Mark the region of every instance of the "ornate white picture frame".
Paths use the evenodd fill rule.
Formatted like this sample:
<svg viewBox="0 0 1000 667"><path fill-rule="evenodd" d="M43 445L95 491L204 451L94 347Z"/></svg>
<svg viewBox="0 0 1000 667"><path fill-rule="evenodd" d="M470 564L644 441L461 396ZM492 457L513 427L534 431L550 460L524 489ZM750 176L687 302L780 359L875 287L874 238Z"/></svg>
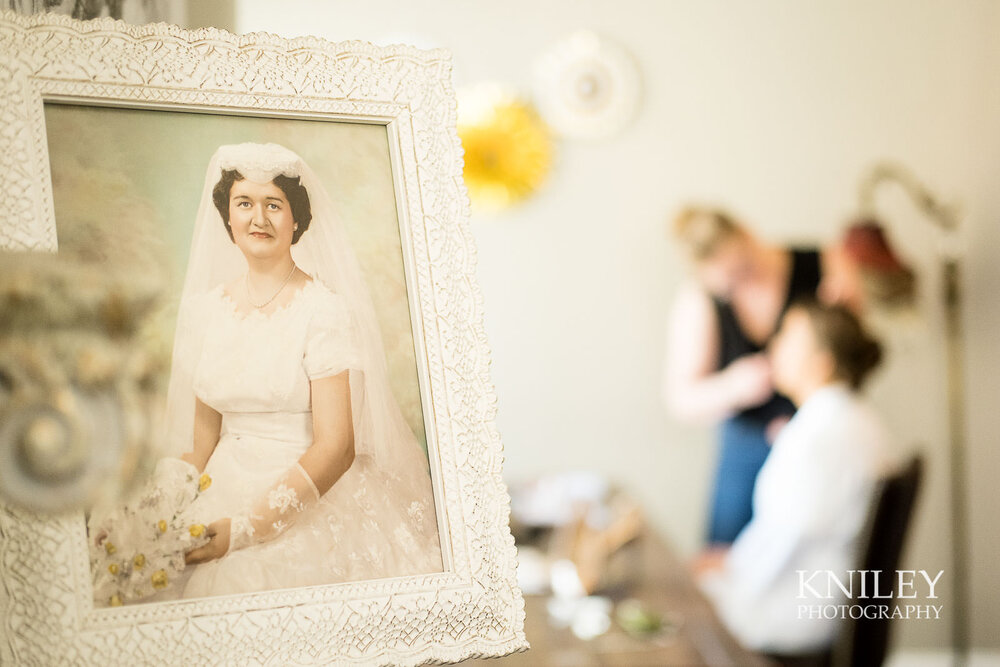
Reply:
<svg viewBox="0 0 1000 667"><path fill-rule="evenodd" d="M347 663L415 665L429 661L455 661L472 656L499 656L525 648L523 602L516 582L514 545L508 528L509 498L501 477L502 447L494 424L495 396L489 378L481 299L474 273L475 251L470 233L449 52L400 46L381 47L358 41L333 43L314 38L288 40L266 34L239 36L215 29L188 31L164 24L133 26L107 19L79 23L63 16L26 16L0 12L0 171L3 175L7 214L0 223L0 248L54 252L57 240L44 109L46 102L281 118L338 120L386 125L389 137L414 340L418 352L427 436L443 552L444 573L231 596L102 608L93 605L83 512L51 517L0 504L0 664L316 664Z"/></svg>

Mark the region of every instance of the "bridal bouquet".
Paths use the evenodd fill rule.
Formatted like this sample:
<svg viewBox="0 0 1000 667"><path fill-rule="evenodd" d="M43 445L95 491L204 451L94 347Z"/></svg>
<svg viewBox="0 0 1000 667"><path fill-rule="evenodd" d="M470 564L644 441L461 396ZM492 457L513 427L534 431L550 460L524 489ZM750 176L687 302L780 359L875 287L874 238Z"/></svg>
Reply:
<svg viewBox="0 0 1000 667"><path fill-rule="evenodd" d="M206 474L198 474L197 468L181 459L165 458L158 462L153 476L134 499L109 511L92 514L88 525L91 566L95 603L117 606L153 595L171 586L185 567L184 553L208 542L205 526L190 520L186 512L193 501L211 485L211 478Z"/></svg>

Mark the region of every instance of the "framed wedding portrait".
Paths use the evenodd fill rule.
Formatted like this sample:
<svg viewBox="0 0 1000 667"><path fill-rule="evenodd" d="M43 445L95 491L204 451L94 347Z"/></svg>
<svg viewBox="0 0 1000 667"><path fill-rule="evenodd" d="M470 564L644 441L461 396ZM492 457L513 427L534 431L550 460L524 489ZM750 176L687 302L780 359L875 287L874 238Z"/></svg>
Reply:
<svg viewBox="0 0 1000 667"><path fill-rule="evenodd" d="M0 598L0 664L418 664L506 654L527 648L495 410L456 124L448 51L205 30L3 12L0 16L0 107L4 117L0 145L7 214L0 224L0 251L10 274L0 298L9 311L0 350L4 405L0 409Z"/></svg>

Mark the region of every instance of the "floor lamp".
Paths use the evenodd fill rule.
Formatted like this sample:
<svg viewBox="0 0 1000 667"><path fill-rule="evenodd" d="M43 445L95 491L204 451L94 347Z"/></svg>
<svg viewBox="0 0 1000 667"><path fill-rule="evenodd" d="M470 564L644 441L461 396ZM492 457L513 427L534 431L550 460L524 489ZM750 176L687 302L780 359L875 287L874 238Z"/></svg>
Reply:
<svg viewBox="0 0 1000 667"><path fill-rule="evenodd" d="M962 282L958 236L958 216L955 209L940 202L908 169L894 163L880 163L872 167L860 184L859 195L862 210L873 213L875 193L883 185L896 184L905 191L928 220L944 232L940 258L946 337L950 482L951 537L954 596L951 635L956 665L964 665L967 660L969 645L968 622L968 538L967 505L964 490L966 459L966 439L964 415L964 355L962 329Z"/></svg>

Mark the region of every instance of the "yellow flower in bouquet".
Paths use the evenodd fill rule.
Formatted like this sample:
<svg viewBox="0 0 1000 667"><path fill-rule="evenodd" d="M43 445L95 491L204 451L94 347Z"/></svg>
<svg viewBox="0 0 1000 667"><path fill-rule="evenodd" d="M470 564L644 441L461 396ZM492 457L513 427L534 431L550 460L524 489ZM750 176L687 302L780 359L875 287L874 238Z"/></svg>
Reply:
<svg viewBox="0 0 1000 667"><path fill-rule="evenodd" d="M157 527L160 533L166 533L168 526L166 520L160 519L157 524Z"/></svg>
<svg viewBox="0 0 1000 667"><path fill-rule="evenodd" d="M108 569L109 573L113 575L117 575L119 572L119 565L116 563L113 563L109 564Z"/></svg>
<svg viewBox="0 0 1000 667"><path fill-rule="evenodd" d="M110 541L105 541L104 546L105 551L108 555L112 555L116 552L116 548L114 544Z"/></svg>
<svg viewBox="0 0 1000 667"><path fill-rule="evenodd" d="M134 557L133 562L136 568L141 569L145 566L146 562L145 554L139 553Z"/></svg>
<svg viewBox="0 0 1000 667"><path fill-rule="evenodd" d="M161 590L165 588L168 584L168 577L166 571L161 569L153 573L151 577L151 582L154 589Z"/></svg>
<svg viewBox="0 0 1000 667"><path fill-rule="evenodd" d="M109 605L113 607L122 606L123 602L121 596L117 594L110 596Z"/></svg>
<svg viewBox="0 0 1000 667"><path fill-rule="evenodd" d="M199 491L203 492L211 486L212 481L211 477L207 474L202 474L199 479Z"/></svg>
<svg viewBox="0 0 1000 667"><path fill-rule="evenodd" d="M205 526L201 524L195 524L189 527L189 532L191 536L197 538L203 535L205 530Z"/></svg>

